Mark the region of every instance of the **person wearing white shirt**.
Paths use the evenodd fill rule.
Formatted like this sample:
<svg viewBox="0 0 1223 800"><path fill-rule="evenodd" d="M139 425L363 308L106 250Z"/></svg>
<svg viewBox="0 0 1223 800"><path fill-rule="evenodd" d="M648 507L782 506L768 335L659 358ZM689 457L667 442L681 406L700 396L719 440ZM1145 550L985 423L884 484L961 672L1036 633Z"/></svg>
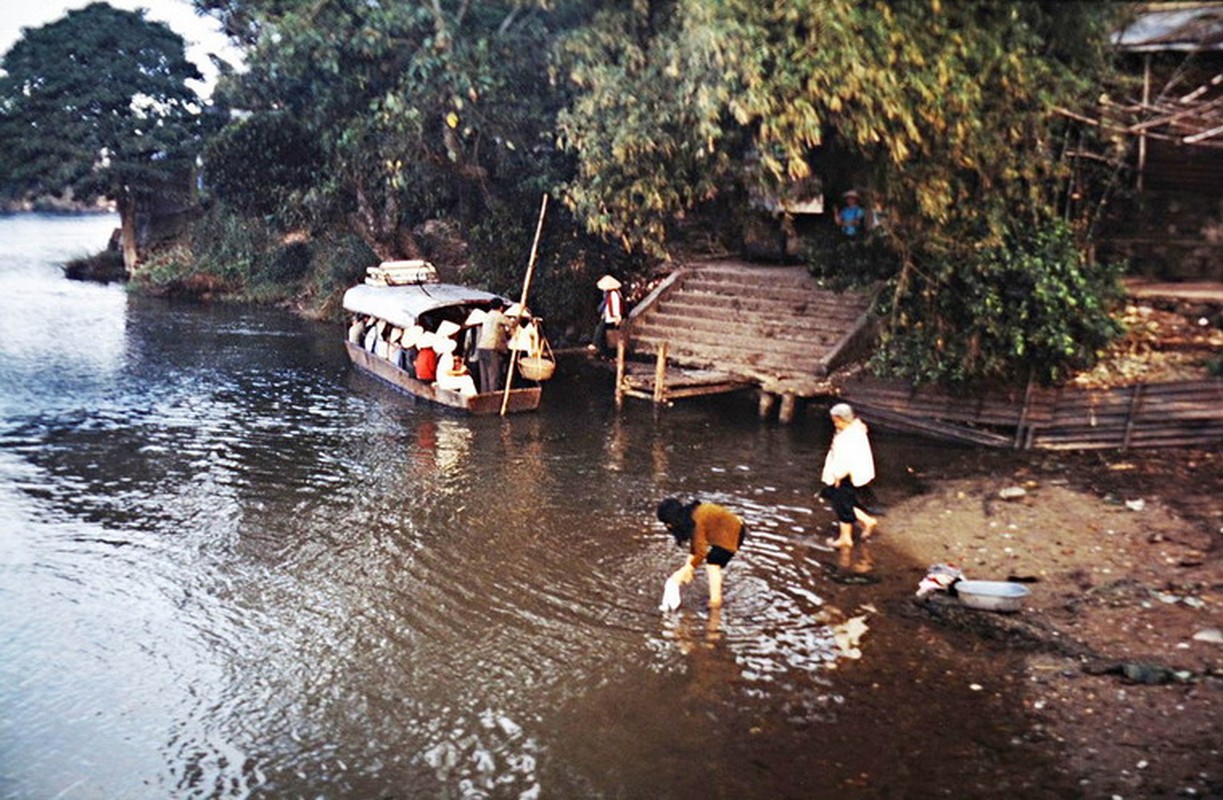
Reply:
<svg viewBox="0 0 1223 800"><path fill-rule="evenodd" d="M835 430L831 445L825 460L821 477L823 487L819 495L829 501L837 515L840 535L828 543L838 547L852 547L855 521L862 525L862 540L869 538L877 525L877 519L868 513L859 497L859 491L865 488L875 477L875 467L866 425L856 416L850 405L838 402L829 411Z"/></svg>

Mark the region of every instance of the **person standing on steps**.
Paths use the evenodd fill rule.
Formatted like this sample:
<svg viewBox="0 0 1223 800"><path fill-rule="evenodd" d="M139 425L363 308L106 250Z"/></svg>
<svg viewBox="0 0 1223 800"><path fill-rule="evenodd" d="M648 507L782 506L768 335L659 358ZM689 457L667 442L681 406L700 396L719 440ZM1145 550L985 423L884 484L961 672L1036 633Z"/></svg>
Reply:
<svg viewBox="0 0 1223 800"><path fill-rule="evenodd" d="M852 547L854 543L853 535L855 523L861 523L863 540L869 539L879 521L867 512L859 495L875 477L875 467L866 425L858 418L848 403L836 403L829 411L835 430L830 448L826 456L821 476L822 488L819 495L830 502L838 518L839 536L828 543L838 547Z"/></svg>
<svg viewBox="0 0 1223 800"><path fill-rule="evenodd" d="M859 195L857 191L852 189L842 194L846 204L845 208L838 209L835 214L837 224L844 236L853 237L863 228L866 216L865 211L859 204Z"/></svg>
<svg viewBox="0 0 1223 800"><path fill-rule="evenodd" d="M623 319L623 298L621 292L621 283L611 275L604 275L595 285L604 293L599 309L599 321L592 339L592 347L605 356L614 356L616 351L615 346L609 340L608 331L618 331Z"/></svg>

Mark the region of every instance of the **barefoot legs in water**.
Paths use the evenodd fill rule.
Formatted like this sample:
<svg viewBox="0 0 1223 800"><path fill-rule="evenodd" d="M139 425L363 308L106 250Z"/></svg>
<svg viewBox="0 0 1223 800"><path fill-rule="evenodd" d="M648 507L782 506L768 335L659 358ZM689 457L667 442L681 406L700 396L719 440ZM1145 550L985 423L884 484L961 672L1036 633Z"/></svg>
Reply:
<svg viewBox="0 0 1223 800"><path fill-rule="evenodd" d="M707 575L709 587L709 607L712 609L720 608L722 604L722 567L712 564L706 564Z"/></svg>
<svg viewBox="0 0 1223 800"><path fill-rule="evenodd" d="M835 539L830 539L828 544L838 547L853 547L853 523L839 522L839 537Z"/></svg>
<svg viewBox="0 0 1223 800"><path fill-rule="evenodd" d="M855 507L854 512L857 520L862 526L861 540L866 541L871 537L878 524L878 519ZM852 547L854 543L853 535L854 523L839 522L839 538L828 540L830 545L837 547Z"/></svg>
<svg viewBox="0 0 1223 800"><path fill-rule="evenodd" d="M878 524L878 520L859 507L855 507L854 512L856 519L862 524L862 539L866 540L870 538Z"/></svg>

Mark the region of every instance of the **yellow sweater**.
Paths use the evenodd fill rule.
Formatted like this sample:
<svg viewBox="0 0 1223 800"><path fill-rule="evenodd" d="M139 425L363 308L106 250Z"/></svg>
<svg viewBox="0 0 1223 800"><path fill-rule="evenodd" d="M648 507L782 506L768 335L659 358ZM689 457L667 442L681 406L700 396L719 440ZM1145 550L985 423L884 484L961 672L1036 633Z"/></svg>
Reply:
<svg viewBox="0 0 1223 800"><path fill-rule="evenodd" d="M734 513L719 505L710 503L700 503L692 512L694 531L691 541L689 563L694 567L699 566L707 557L711 545L715 545L733 553L737 551L741 540L740 534L743 524L742 520Z"/></svg>

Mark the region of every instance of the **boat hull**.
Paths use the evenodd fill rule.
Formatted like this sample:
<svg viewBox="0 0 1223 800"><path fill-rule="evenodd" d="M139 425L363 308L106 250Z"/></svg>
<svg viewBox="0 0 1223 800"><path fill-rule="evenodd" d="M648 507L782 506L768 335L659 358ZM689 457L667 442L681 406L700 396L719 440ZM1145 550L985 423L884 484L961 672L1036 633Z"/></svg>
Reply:
<svg viewBox="0 0 1223 800"><path fill-rule="evenodd" d="M437 387L436 384L417 380L385 359L379 357L350 342L345 342L348 355L355 366L391 384L404 392L431 402L476 415L500 414L505 392L468 395ZM511 388L506 413L513 413L537 410L541 396L541 388L537 386L527 386L523 388Z"/></svg>

